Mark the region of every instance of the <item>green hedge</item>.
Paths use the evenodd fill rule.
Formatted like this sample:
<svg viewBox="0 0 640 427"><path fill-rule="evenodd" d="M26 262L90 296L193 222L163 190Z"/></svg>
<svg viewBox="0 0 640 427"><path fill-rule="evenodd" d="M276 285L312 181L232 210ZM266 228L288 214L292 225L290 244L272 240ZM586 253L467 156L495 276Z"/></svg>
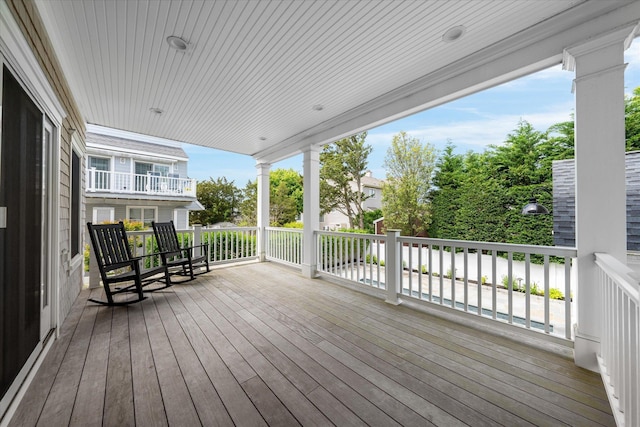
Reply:
<svg viewBox="0 0 640 427"><path fill-rule="evenodd" d="M367 251L370 241L348 236L324 235L320 235L320 248L327 251L321 256L321 263L323 268L331 267L359 260L363 261L368 256ZM339 232L350 233L367 234L366 230L354 229L340 229Z"/></svg>

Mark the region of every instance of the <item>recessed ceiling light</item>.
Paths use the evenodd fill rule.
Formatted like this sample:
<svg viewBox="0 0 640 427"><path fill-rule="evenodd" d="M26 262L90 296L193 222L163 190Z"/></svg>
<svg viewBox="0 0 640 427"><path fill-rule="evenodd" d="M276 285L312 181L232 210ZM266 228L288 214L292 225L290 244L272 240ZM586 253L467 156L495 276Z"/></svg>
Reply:
<svg viewBox="0 0 640 427"><path fill-rule="evenodd" d="M320 104L317 104L312 106L312 109L316 111L322 111L324 108L324 106Z"/></svg>
<svg viewBox="0 0 640 427"><path fill-rule="evenodd" d="M261 136L260 135L259 140L264 141L268 140L267 139L265 136Z"/></svg>
<svg viewBox="0 0 640 427"><path fill-rule="evenodd" d="M153 107L148 110L157 115L161 115L164 111L162 109L154 107Z"/></svg>
<svg viewBox="0 0 640 427"><path fill-rule="evenodd" d="M180 37L176 36L169 36L166 40L170 47L178 51L184 52L188 50L189 46L189 43Z"/></svg>
<svg viewBox="0 0 640 427"><path fill-rule="evenodd" d="M455 26L447 30L442 37L443 41L447 42L451 42L455 41L459 39L463 36L466 31L465 27L461 25L457 26Z"/></svg>

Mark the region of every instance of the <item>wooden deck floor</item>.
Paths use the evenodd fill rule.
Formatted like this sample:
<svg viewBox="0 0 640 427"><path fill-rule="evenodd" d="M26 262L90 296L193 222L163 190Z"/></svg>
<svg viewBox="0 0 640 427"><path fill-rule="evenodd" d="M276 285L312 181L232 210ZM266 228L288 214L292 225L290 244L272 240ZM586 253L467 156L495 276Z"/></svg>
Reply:
<svg viewBox="0 0 640 427"><path fill-rule="evenodd" d="M569 358L399 306L395 307L374 298L319 280L307 280L296 272L270 263L220 268L192 282L152 294L145 302L128 307L107 308L86 302L88 291L82 293L61 329L61 338L55 343L10 424L17 426L109 426L284 425L393 425L424 426L615 425L600 377L575 366Z"/></svg>

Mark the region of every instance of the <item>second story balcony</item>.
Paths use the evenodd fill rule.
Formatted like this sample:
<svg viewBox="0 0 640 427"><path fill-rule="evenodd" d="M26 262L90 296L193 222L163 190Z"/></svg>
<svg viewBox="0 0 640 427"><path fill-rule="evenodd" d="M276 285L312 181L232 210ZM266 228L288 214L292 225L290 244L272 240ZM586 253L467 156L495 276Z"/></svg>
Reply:
<svg viewBox="0 0 640 427"><path fill-rule="evenodd" d="M95 168L88 168L86 171L86 193L135 194L192 197L196 198L196 180L194 179L181 177L177 174L171 173L164 175L158 172L149 172L146 174L140 174L99 170Z"/></svg>

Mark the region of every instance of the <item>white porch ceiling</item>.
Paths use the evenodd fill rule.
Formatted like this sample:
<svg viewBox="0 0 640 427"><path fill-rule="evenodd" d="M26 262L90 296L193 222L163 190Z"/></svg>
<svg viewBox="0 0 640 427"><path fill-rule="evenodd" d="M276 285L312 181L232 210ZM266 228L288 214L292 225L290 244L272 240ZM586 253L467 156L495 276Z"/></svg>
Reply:
<svg viewBox="0 0 640 427"><path fill-rule="evenodd" d="M281 1L103 0L36 0L37 6L86 122L274 160L293 154L308 144L329 142L350 133L496 83L499 73L505 78L559 61L563 46L552 46L540 51L544 41L555 36L568 43L626 20L640 19L640 10L629 2L599 2L578 0L496 1L354 1ZM174 34L190 42L189 52L183 53L170 49L165 39ZM467 30L456 42L443 42L444 31L459 24ZM437 91L437 84L468 72L462 83ZM505 67L500 60L503 55L519 55ZM162 115L151 113L150 107L163 109ZM313 110L313 105L323 105L322 111Z"/></svg>

